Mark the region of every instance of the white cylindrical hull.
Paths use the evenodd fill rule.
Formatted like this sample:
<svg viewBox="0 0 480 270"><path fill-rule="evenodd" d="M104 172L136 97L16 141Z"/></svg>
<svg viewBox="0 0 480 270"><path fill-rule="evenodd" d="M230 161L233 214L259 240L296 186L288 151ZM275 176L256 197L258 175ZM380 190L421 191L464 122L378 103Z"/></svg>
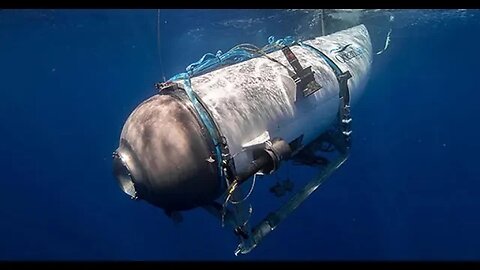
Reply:
<svg viewBox="0 0 480 270"><path fill-rule="evenodd" d="M260 57L219 69L191 79L193 89L205 103L228 143L231 153L240 153L243 145L256 138L268 131L270 137L279 137L289 142L303 135L303 144L308 144L326 130L334 121L338 111L339 101L339 86L335 75L331 67L320 56L310 49L296 45L291 47L292 52L296 55L302 67L311 66L316 80L322 88L304 100L295 102L296 85L286 69L281 65L264 57ZM342 71L349 71L353 77L348 82L352 102L356 101L361 94L368 78L372 55L372 47L368 32L364 24L352 28L303 42L321 51L336 63ZM235 156L235 162L237 170L241 170L252 161L251 153L245 152ZM291 67L281 51L277 51L268 55L288 67Z"/></svg>

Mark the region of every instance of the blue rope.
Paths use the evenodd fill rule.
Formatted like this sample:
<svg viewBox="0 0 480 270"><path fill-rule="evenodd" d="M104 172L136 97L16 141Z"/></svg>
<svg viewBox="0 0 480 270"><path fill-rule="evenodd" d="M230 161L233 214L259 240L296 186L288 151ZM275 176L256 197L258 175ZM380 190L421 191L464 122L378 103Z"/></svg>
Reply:
<svg viewBox="0 0 480 270"><path fill-rule="evenodd" d="M288 36L282 39L275 40L273 36L268 37L268 44L261 49L251 44L241 44L234 47L225 53L218 50L216 54L208 53L202 56L200 60L189 65L186 69L187 74L191 77L197 76L204 73L217 69L223 66L239 63L261 55L270 53L285 46L290 46L298 42L292 36ZM177 78L175 75L171 80Z"/></svg>
<svg viewBox="0 0 480 270"><path fill-rule="evenodd" d="M269 53L281 48L285 46L291 46L297 43L298 41L294 38L292 36L288 36L282 39L276 40L275 42L275 38L272 36L271 35L268 39L268 44L262 48L262 51L266 52L264 53Z"/></svg>

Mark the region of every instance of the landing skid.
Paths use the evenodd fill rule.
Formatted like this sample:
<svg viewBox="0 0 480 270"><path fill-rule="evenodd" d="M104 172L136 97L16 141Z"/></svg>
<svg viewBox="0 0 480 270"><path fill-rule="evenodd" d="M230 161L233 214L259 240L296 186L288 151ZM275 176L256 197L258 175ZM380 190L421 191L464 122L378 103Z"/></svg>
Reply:
<svg viewBox="0 0 480 270"><path fill-rule="evenodd" d="M321 171L291 197L288 201L275 211L268 214L252 229L249 228L248 220L252 210L244 203L232 205L233 207L224 209L220 203L216 202L202 207L210 213L232 228L234 232L240 239L240 243L235 251L235 255L246 254L255 248L263 239L267 235L272 231L300 205L321 185L325 182L327 178L347 160L348 156L348 152L344 144L339 140L333 139L337 136L326 134L297 154L301 159L294 161L299 164L321 168ZM338 155L333 159L327 159L323 157L309 155L321 149L322 141L328 140L328 143L332 144ZM303 163L299 160L311 159L317 157L322 162L315 162L311 160L307 163ZM241 188L234 192L237 199L241 198ZM301 156L307 154L309 158Z"/></svg>
<svg viewBox="0 0 480 270"><path fill-rule="evenodd" d="M328 160L328 162L315 177L312 178L308 184L303 187L298 191L284 204L277 210L266 215L266 217L253 228L251 234L251 240L247 242L241 242L234 254L247 254L257 246L263 239L267 235L272 231L285 219L299 206L321 185L329 178L331 174L339 168L348 158L347 150L346 152L343 145L336 145L335 147L340 154L333 160ZM322 157L322 163L324 162Z"/></svg>

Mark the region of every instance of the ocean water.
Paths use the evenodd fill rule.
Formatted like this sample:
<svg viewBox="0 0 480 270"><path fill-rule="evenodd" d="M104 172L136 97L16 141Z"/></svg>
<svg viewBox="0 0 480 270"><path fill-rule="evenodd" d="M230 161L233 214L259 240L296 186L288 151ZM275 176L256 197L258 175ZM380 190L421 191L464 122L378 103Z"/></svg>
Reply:
<svg viewBox="0 0 480 270"><path fill-rule="evenodd" d="M249 255L236 257L232 254L238 241L229 230L203 210L195 210L185 213L183 222L175 225L160 209L143 202L134 202L121 192L112 174L111 155L116 148L123 123L134 108L144 99L154 94L154 84L179 72L207 52L226 51L238 43L266 44L269 36L282 37L288 35L305 38L321 34L319 10L4 10L0 10L0 135L0 185L2 192L0 199L0 260L414 260L480 260L480 177L478 132L480 111L478 79L480 10L324 10L325 31L331 32L364 22L369 29L375 52L384 48L387 32L391 29L389 46L382 54L374 56L370 80L361 99L353 108L353 147L349 160L319 189L255 249ZM268 206L270 198L264 197L255 200ZM298 169L291 174L301 176L304 172Z"/></svg>

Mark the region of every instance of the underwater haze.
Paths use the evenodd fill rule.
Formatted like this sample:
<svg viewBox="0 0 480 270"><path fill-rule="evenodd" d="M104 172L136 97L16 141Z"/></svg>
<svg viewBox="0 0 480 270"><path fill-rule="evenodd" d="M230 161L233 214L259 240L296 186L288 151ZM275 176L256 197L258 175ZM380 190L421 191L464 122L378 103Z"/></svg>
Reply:
<svg viewBox="0 0 480 270"><path fill-rule="evenodd" d="M0 11L0 126L1 132L0 155L0 232L0 260L341 260L480 260L480 146L479 135L480 95L478 82L480 11L474 10L156 10L4 10ZM199 60L207 52L226 51L239 43L266 44L270 36L281 38L289 35L304 39L322 35L321 19L328 34L363 22L371 34L374 52L383 52L373 56L372 70L364 94L352 108L353 126L353 143L351 155L345 164L249 254L237 257L233 254L238 242L230 229L221 227L220 222L201 209L184 212L181 224L173 223L162 210L142 201L134 201L122 192L112 174L112 153L118 146L120 132L127 117L138 104L155 93L154 84L185 70L188 65ZM272 198L261 197L256 202L268 201ZM298 168L294 177L305 173Z"/></svg>

